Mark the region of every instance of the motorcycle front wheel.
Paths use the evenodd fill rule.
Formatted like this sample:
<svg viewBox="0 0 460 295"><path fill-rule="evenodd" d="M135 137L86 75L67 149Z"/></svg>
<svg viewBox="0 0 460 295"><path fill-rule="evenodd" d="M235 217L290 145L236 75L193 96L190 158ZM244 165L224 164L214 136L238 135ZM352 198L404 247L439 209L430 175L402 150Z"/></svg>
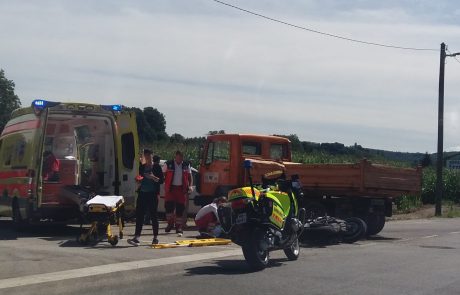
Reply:
<svg viewBox="0 0 460 295"><path fill-rule="evenodd" d="M261 230L255 230L253 234L249 236L246 242L242 246L242 250L246 261L252 269L257 271L262 270L266 268L269 262L269 253L268 249L263 249L262 245L264 241L265 237L265 233Z"/></svg>
<svg viewBox="0 0 460 295"><path fill-rule="evenodd" d="M298 259L300 252L300 247L298 237L297 237L293 243L288 247L284 249L284 252L288 259L288 260L293 261Z"/></svg>

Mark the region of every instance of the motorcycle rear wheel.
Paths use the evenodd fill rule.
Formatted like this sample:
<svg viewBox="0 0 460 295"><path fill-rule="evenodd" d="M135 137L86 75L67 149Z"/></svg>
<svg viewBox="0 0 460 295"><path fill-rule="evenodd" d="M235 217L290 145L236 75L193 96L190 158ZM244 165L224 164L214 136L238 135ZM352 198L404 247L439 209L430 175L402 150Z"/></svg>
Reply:
<svg viewBox="0 0 460 295"><path fill-rule="evenodd" d="M261 231L256 230L242 246L242 250L246 261L253 270L258 271L265 269L268 265L269 261L269 253L268 249L266 250L262 249L261 244L261 239L265 238L265 234Z"/></svg>
<svg viewBox="0 0 460 295"><path fill-rule="evenodd" d="M300 247L298 237L297 237L293 243L288 247L284 249L283 249L286 256L287 256L288 260L293 261L298 259L300 252Z"/></svg>

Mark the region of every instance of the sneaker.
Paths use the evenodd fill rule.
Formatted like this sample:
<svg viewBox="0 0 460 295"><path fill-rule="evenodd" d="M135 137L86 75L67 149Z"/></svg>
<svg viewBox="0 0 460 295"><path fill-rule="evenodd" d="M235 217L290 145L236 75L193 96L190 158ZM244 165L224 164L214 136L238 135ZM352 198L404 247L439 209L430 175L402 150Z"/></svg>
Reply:
<svg viewBox="0 0 460 295"><path fill-rule="evenodd" d="M178 237L182 237L183 235L183 230L181 228L177 228L176 231L176 235L177 233Z"/></svg>
<svg viewBox="0 0 460 295"><path fill-rule="evenodd" d="M159 242L157 238L153 238L152 243L152 245L155 245L159 243Z"/></svg>
<svg viewBox="0 0 460 295"><path fill-rule="evenodd" d="M140 243L138 239L136 238L132 238L134 239L129 239L127 240L128 244L133 245L131 246L136 246L136 247L140 245Z"/></svg>
<svg viewBox="0 0 460 295"><path fill-rule="evenodd" d="M165 229L165 232L168 233L170 232L173 227L173 225L168 224Z"/></svg>

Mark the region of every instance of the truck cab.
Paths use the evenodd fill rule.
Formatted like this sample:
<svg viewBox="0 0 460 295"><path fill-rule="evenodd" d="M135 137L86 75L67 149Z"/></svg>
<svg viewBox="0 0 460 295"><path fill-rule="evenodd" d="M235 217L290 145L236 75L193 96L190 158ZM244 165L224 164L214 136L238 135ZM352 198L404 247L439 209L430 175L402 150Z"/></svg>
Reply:
<svg viewBox="0 0 460 295"><path fill-rule="evenodd" d="M136 187L134 179L138 172L138 138L135 114L126 110L120 105L99 105L79 103L68 103L34 100L31 106L14 111L0 138L0 216L11 216L16 223L32 220L50 220L65 221L79 216L79 207L65 195L80 190L86 190L103 195L121 195L125 197L128 207L133 206Z"/></svg>
<svg viewBox="0 0 460 295"><path fill-rule="evenodd" d="M284 162L291 162L291 144L289 140L285 138L275 136L271 136L244 134L218 134L208 136L203 151L199 169L200 178L199 176L198 190L200 195L195 198L195 204L204 205L212 201L213 198L220 196L226 196L231 189L238 187L243 186L245 181L244 171L242 164L245 159L264 160Z"/></svg>

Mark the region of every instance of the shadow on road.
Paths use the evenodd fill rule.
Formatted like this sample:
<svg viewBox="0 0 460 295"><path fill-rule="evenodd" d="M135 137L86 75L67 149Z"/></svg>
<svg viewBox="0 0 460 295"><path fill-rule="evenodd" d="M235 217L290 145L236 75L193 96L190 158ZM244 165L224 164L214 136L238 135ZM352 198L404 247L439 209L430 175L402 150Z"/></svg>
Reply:
<svg viewBox="0 0 460 295"><path fill-rule="evenodd" d="M185 276L204 275L242 275L252 273L254 272L245 261L241 259L242 260L218 260L214 261L215 265L203 266L194 267L185 269L186 273ZM271 259L268 268L278 267L282 266L287 259Z"/></svg>
<svg viewBox="0 0 460 295"><path fill-rule="evenodd" d="M35 237L39 237L48 240L53 241L57 241L65 239L70 236L75 237L80 232L79 227L66 225L62 224L50 224L44 223L28 225L28 226L19 230L15 228L12 221L8 220L0 220L0 240L16 240L22 238Z"/></svg>
<svg viewBox="0 0 460 295"><path fill-rule="evenodd" d="M89 243L85 245L82 244L76 241L76 239L72 239L74 240L66 240L59 244L59 247L76 248L80 248L97 250L118 249L131 248L134 246L128 245L124 245L122 246L118 244L119 245L114 246L110 245L106 239L96 242Z"/></svg>
<svg viewBox="0 0 460 295"><path fill-rule="evenodd" d="M302 239L301 243L301 247L310 248L326 248L330 246L341 244L348 244L348 243L340 241L341 240L337 237L331 236L327 237L318 237L310 238L312 237ZM370 236L363 239L360 241L394 241L401 240L401 238L387 237L381 236L377 235L379 236Z"/></svg>

